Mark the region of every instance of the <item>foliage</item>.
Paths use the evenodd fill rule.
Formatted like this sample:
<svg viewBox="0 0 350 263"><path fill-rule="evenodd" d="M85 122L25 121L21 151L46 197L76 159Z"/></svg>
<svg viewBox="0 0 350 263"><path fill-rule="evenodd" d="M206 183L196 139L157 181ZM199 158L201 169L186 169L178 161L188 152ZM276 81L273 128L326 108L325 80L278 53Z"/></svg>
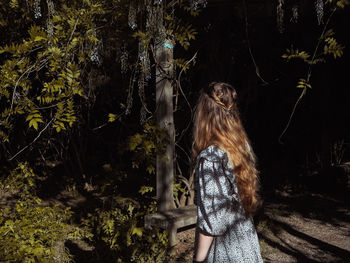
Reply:
<svg viewBox="0 0 350 263"><path fill-rule="evenodd" d="M321 62L326 62L326 55L333 55L334 59L341 57L343 54L344 47L338 43L334 36L335 32L331 29L326 30L329 22L331 18L335 11L339 8L345 8L345 6L350 4L349 0L340 0L336 1L330 0L325 1L331 5L335 3L336 7L333 7L333 11L330 15L327 22L324 27L320 37L317 41L317 44L312 56L308 52L304 51L300 51L292 47L288 49L286 49L286 53L281 56L288 62L292 59L300 59L309 65L309 68L306 79L302 78L301 77L298 83L297 88L302 88L302 96L305 95L308 88L311 88L310 80L311 76L311 66L317 64ZM319 46L323 46L323 50L319 53Z"/></svg>
<svg viewBox="0 0 350 263"><path fill-rule="evenodd" d="M282 58L286 59L288 62L292 59L298 58L304 61L305 62L309 63L310 54L304 51L300 51L297 49L295 50L292 48L288 49L286 49L286 53L282 55Z"/></svg>
<svg viewBox="0 0 350 263"><path fill-rule="evenodd" d="M323 45L324 47L321 53L317 54L318 49L317 47L311 59L309 53L305 51L300 51L291 47L290 49L286 49L286 53L282 55L282 58L286 59L287 62L293 59L299 59L311 66L317 64L321 62L326 62L326 56L329 54L333 55L334 59L342 56L344 47L338 43L336 39L333 37L335 33L334 33L333 29L330 29L323 34L322 34L318 41L318 45ZM310 69L307 76L307 79L301 78L298 83L297 88L303 88L303 94L305 94L306 90L311 87L310 81L311 73Z"/></svg>
<svg viewBox="0 0 350 263"><path fill-rule="evenodd" d="M350 4L350 0L340 0L336 1L328 0L325 2L329 4L332 11L329 16L327 21L324 26L321 34L317 41L317 43L312 56L306 51L299 51L299 49L294 49L293 47L286 49L286 53L281 56L288 62L293 59L299 59L308 65L306 77L300 78L296 87L302 89L300 95L295 103L292 111L289 117L287 124L279 137L279 142L282 143L281 139L284 134L287 130L291 122L293 116L295 112L297 106L308 90L312 87L311 85L312 67L318 63L325 62L328 55L333 55L334 59L340 58L343 54L344 46L338 43L335 37L335 32L331 29L327 29L329 23L333 15L338 9L342 9L346 6ZM323 48L320 52L320 48L323 44Z"/></svg>
<svg viewBox="0 0 350 263"><path fill-rule="evenodd" d="M342 45L338 44L336 39L332 37L328 37L325 39L324 52L325 55L330 54L332 54L334 57L335 60L337 57L341 57L343 55L343 51L344 47Z"/></svg>
<svg viewBox="0 0 350 263"><path fill-rule="evenodd" d="M27 18L28 22L27 33L20 38L7 43L0 48L3 59L0 68L1 73L0 82L0 99L2 103L0 124L2 132L2 141L9 141L9 137L13 127L12 122L21 115L25 115L28 122L28 127L36 130L51 119L54 121L52 127L58 132L72 126L76 119L76 115L74 102L76 97L87 97L82 80L83 70L91 60L95 59L92 54L99 42L96 36L96 18L104 13L102 6L102 1L93 2L87 1L74 1L68 5L63 4L48 8L46 27L41 23L30 18L32 14L21 7L26 3L12 2L7 7L10 11ZM2 4L4 9L7 4ZM5 21L6 26L10 21Z"/></svg>
<svg viewBox="0 0 350 263"><path fill-rule="evenodd" d="M166 255L168 238L166 232L155 228L148 230L143 227L144 216L155 211L155 202L142 205L135 200L130 198L124 198L120 196L116 196L109 208L101 209L96 209L94 215L90 215L89 219L85 223L96 230L96 237L101 239L114 253L114 259L117 262L163 262Z"/></svg>
<svg viewBox="0 0 350 263"><path fill-rule="evenodd" d="M350 1L348 0L327 0L326 3L330 3L331 4L335 3L336 6L340 8L344 8L345 6L350 4Z"/></svg>
<svg viewBox="0 0 350 263"><path fill-rule="evenodd" d="M312 87L308 80L304 79L305 78L300 78L298 83L297 88L299 88L303 90L303 93L301 94L305 94L305 93L307 89L311 89Z"/></svg>
<svg viewBox="0 0 350 263"><path fill-rule="evenodd" d="M15 202L11 205L1 204L0 209L0 234L2 238L0 241L0 260L8 262L71 262L71 255L64 249L64 242L67 240L72 240L84 238L91 238L91 234L84 229L75 226L69 223L72 216L72 212L69 208L63 209L57 205L51 206L44 206L40 198L35 193L36 185L35 181L37 177L27 163L20 163L17 168L1 181L1 187L0 192L8 194L14 198L8 203Z"/></svg>
<svg viewBox="0 0 350 263"><path fill-rule="evenodd" d="M91 0L65 1L12 0L0 3L0 33L4 36L0 41L0 141L4 143L6 155L18 150L23 144L27 145L9 160L16 158L17 154L28 148L37 150L41 158L27 156L40 164L47 163L53 153L69 162L70 153L75 153L79 162L78 166L83 172L84 160L79 148L80 140L76 141L72 134L78 137L86 130L90 131L89 120L97 117L95 102L109 95L104 87L98 90L97 77L90 75L95 71L97 76L104 75L109 62L113 63L113 67L123 66L118 57L122 48L130 53L130 59L125 67L132 70L130 86L139 83L144 84L143 78L148 67L139 55L134 55L140 50L147 50L148 57L159 32L151 28L158 25L162 26L167 37L186 49L197 34L189 20L183 17L183 13L192 17L198 15L199 9L193 10L187 1L180 0L172 7L150 1ZM35 193L37 176L29 169L27 164L22 164L2 182L3 189L11 193L11 201L16 202L13 207L1 206L0 232L4 237L0 243L1 259L22 262L67 262L71 260L70 255L64 251L64 242L69 239L89 237L87 232L69 223L73 212L69 209L63 209L58 206L45 206ZM122 262L138 261L145 262L159 262L165 255L167 239L165 233L157 230L146 230L142 228L144 215L155 210L155 203L140 205L117 196L119 190L112 182L127 181L125 172L115 172L107 163L104 168L114 180L107 181L102 190L103 194L112 189L108 197L114 200L109 208L97 209L86 225L95 227L99 236L116 254L116 258ZM132 166L146 171L150 174L155 173L156 154L162 154L169 139L167 133L147 121L142 131L131 136L123 146L127 154L131 155ZM128 7L137 1L143 14L160 11L164 24L155 19L151 27L140 27L136 32L127 28L125 19ZM102 109L106 123L97 128L104 127L110 123L121 120L121 114L114 113L120 109L107 109ZM153 186L142 186L139 193L143 195L150 194L153 190ZM184 60L178 60L177 66L186 70L190 65ZM118 85L118 96L123 97L124 91ZM123 77L129 77L129 70L122 71ZM34 144L40 136L42 144ZM129 106L119 107L126 111ZM177 185L175 192L182 189ZM20 130L21 140L17 139ZM63 162L64 168L70 166ZM57 159L52 163L60 163Z"/></svg>
<svg viewBox="0 0 350 263"><path fill-rule="evenodd" d="M132 168L138 168L142 165L145 166L146 171L150 174L154 174L155 172L156 155L159 154L163 156L166 145L169 140L167 132L163 129L156 126L151 123L145 123L142 133L137 133L129 137L125 149L133 153L132 160Z"/></svg>
<svg viewBox="0 0 350 263"><path fill-rule="evenodd" d="M326 62L327 55L333 55L334 59L342 56L343 54L344 47L338 43L334 37L335 33L333 29L329 29L322 34L318 40L318 45L312 57L307 51L299 51L298 49L294 49L293 47L286 49L286 52L281 57L288 62L294 59L299 59L301 60L310 66L317 64L321 62ZM323 48L321 52L317 52L319 51L318 47L323 44ZM311 74L308 77L307 83L308 81L309 83ZM297 87L300 88L300 81Z"/></svg>
<svg viewBox="0 0 350 263"><path fill-rule="evenodd" d="M176 179L173 185L173 191L175 203L178 207L182 205L180 202L180 198L182 194L184 194L186 190L184 185L182 181Z"/></svg>
<svg viewBox="0 0 350 263"><path fill-rule="evenodd" d="M167 17L167 34L173 36L176 41L185 49L188 49L190 45L190 41L195 39L196 34L197 36L197 31L194 29L192 25L188 23L186 25L181 19L168 16Z"/></svg>

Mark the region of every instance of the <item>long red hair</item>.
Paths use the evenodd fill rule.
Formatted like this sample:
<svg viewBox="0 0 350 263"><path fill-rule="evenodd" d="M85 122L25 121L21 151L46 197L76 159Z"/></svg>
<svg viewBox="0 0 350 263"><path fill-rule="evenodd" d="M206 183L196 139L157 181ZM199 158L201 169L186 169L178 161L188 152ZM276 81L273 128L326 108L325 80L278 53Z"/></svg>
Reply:
<svg viewBox="0 0 350 263"><path fill-rule="evenodd" d="M199 153L210 145L214 145L227 152L234 167L235 178L238 189L238 193L247 216L255 212L260 202L258 194L259 184L258 172L256 168L256 157L250 145L250 142L240 120L239 113L237 106L237 94L234 88L230 85L226 83L221 83L213 82L207 88L203 90L197 104L194 118L194 122L192 154L194 161Z"/></svg>

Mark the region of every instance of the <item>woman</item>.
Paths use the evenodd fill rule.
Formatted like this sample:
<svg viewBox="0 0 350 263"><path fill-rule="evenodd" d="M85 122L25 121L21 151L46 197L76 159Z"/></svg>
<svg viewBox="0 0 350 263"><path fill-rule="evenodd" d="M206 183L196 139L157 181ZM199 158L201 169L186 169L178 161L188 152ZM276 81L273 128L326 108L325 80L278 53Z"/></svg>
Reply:
<svg viewBox="0 0 350 263"><path fill-rule="evenodd" d="M239 263L254 263L262 261L258 239L251 215L256 211L259 203L258 194L258 172L255 167L255 156L250 146L249 141L240 120L237 105L237 93L230 84L213 82L202 92L197 105L194 122L194 130L193 157L196 162L195 174L196 178L196 200L198 215L195 240L194 262Z"/></svg>

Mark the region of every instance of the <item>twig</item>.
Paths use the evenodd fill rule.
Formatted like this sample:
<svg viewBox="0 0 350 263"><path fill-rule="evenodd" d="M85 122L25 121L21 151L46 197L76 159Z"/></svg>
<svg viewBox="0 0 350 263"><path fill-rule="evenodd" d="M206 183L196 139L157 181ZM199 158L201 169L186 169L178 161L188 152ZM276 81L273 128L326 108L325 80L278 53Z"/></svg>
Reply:
<svg viewBox="0 0 350 263"><path fill-rule="evenodd" d="M282 137L285 133L289 127L293 116L294 116L295 111L297 106L301 100L302 98L305 94L306 90L304 88L303 90L296 102L294 106L291 114L288 121L286 126L281 134L278 139L279 143L282 144L284 143L281 140Z"/></svg>
<svg viewBox="0 0 350 263"><path fill-rule="evenodd" d="M23 76L27 73L33 68L36 66L34 65L33 65L29 68L23 73L22 74L18 79L16 82L13 92L12 97L10 109L9 116L8 114L7 119L11 116L13 108L14 101L16 90L20 80L21 80Z"/></svg>
<svg viewBox="0 0 350 263"><path fill-rule="evenodd" d="M331 18L337 9L337 7L335 7L332 12L329 16L325 24L322 32L319 38L312 57L311 62L309 65L308 69L307 78L307 82L311 81L310 80L311 75L312 71L312 66L318 50L319 46L324 35ZM292 119L295 113L296 108L299 103L306 92L305 87L302 92L296 102L291 113L288 121L283 131L279 137L278 140L280 144L284 144L283 143L281 139L282 137L288 129L290 125Z"/></svg>
<svg viewBox="0 0 350 263"><path fill-rule="evenodd" d="M105 123L99 126L92 129L92 131L95 131L104 127L108 125L110 123L108 122ZM124 110L124 111L115 117L115 119L116 119L123 115L124 113L125 115L126 110Z"/></svg>
<svg viewBox="0 0 350 263"><path fill-rule="evenodd" d="M335 7L332 12L329 16L326 22L320 37L319 38L319 39L316 46L312 57L311 62L309 65L307 78L307 82L309 82L311 75L312 69L311 69L315 58L318 50L319 46L324 35L331 18L337 9L337 7Z"/></svg>
<svg viewBox="0 0 350 263"><path fill-rule="evenodd" d="M179 149L183 151L183 154L184 152L187 158L188 158L189 162L191 162L191 158L188 154L179 144L175 143L175 146L179 148Z"/></svg>
<svg viewBox="0 0 350 263"><path fill-rule="evenodd" d="M182 88L181 83L181 76L184 71L185 66L186 66L194 60L197 56L198 51L197 51L192 58L188 61L180 72L179 75L178 79L176 81L178 88L183 96L189 108L191 113L190 116L191 116L190 120L187 125L185 129L183 129L178 139L177 138L177 142L180 141L185 133L189 128L192 122L193 112L192 107L185 94ZM176 109L177 107L177 97L176 99Z"/></svg>
<svg viewBox="0 0 350 263"><path fill-rule="evenodd" d="M56 104L42 107L36 107L37 110L41 110L46 109L53 108L59 105L59 103Z"/></svg>
<svg viewBox="0 0 350 263"><path fill-rule="evenodd" d="M181 82L181 76L184 71L185 67L189 64L195 59L196 59L198 52L198 50L191 59L185 63L185 64L181 70L179 74L179 76L177 80L176 80L178 87L181 87L180 80ZM177 108L178 98L178 90L177 92L175 102L175 112ZM187 98L185 96L186 101L188 102Z"/></svg>
<svg viewBox="0 0 350 263"><path fill-rule="evenodd" d="M69 39L68 40L66 47L66 51L65 58L66 60L68 52L68 47L70 42L73 37L75 31L78 23L79 21L79 16L78 16L75 23Z"/></svg>
<svg viewBox="0 0 350 263"><path fill-rule="evenodd" d="M26 146L19 151L9 159L7 160L11 161L21 153L29 147L38 140L41 135L49 126L55 119L56 118L52 118L47 124L39 133L34 139L31 143Z"/></svg>
<svg viewBox="0 0 350 263"><path fill-rule="evenodd" d="M251 45L250 43L248 29L248 22L247 7L246 0L243 0L244 9L245 13L245 28L246 36L248 47L249 52L253 63L255 67L255 71L258 78L262 81L264 85L268 85L270 84L261 77L259 68L257 65L251 49Z"/></svg>

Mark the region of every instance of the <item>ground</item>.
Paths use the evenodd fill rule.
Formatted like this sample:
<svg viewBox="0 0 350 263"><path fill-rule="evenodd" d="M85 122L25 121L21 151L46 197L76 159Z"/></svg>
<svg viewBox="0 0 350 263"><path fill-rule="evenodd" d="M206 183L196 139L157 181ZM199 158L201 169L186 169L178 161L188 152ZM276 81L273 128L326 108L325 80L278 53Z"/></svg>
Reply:
<svg viewBox="0 0 350 263"><path fill-rule="evenodd" d="M348 193L339 199L339 195L335 195L306 192L299 194L292 193L291 191L283 191L268 197L264 200L264 204L262 210L258 216L254 218L257 223L257 230L263 258L265 263L280 262L286 263L293 262L350 262L350 204L344 197L349 197ZM192 262L194 235L194 229L192 228L178 233L179 244L174 248L174 262L188 263Z"/></svg>

